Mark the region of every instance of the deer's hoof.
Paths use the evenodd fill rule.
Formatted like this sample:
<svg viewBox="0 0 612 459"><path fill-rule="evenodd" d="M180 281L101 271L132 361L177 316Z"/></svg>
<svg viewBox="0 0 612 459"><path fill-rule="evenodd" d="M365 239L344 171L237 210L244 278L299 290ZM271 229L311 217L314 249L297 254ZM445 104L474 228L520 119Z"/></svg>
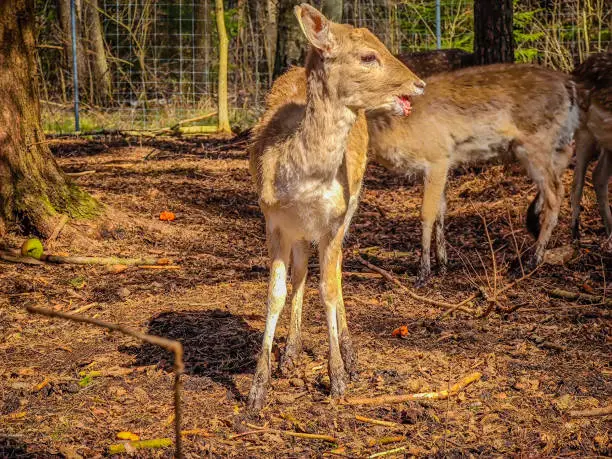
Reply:
<svg viewBox="0 0 612 459"><path fill-rule="evenodd" d="M254 383L250 390L247 402L247 407L249 411L256 412L260 411L264 406L267 390L266 384L258 384Z"/></svg>
<svg viewBox="0 0 612 459"><path fill-rule="evenodd" d="M282 354L279 367L281 374L285 377L290 376L297 368L301 351L301 346L288 344L285 348L283 355Z"/></svg>

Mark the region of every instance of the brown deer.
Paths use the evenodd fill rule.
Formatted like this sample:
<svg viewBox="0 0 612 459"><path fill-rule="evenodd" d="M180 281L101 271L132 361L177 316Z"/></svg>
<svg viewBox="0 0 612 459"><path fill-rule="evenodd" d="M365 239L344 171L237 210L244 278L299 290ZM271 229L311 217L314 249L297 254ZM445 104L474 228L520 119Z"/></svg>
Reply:
<svg viewBox="0 0 612 459"><path fill-rule="evenodd" d="M561 177L572 153L571 142L578 123L578 112L574 86L568 75L534 66L507 64L464 69L430 77L425 95L413 101L413 113L410 117L394 119L385 114L368 115L371 151L382 164L401 173L419 171L423 173L425 185L421 212L422 228L422 247L421 264L417 284L422 285L430 276L430 251L432 232L435 226L436 252L438 264L444 271L447 259L444 236L445 188L449 170L460 164L484 161L497 157L504 159L519 159L538 188L536 197L529 207L527 225L537 239L535 251L530 263L532 267L542 262L547 243L556 224L564 192Z"/></svg>
<svg viewBox="0 0 612 459"><path fill-rule="evenodd" d="M593 172L593 183L597 198L600 214L603 220L606 233L608 237L612 234L612 215L608 199L608 186L612 171L612 49L606 53L594 54L574 70L573 76L580 88L582 113L580 127L576 134L576 164L571 198L572 210L572 232L575 240L580 239L579 222L581 207L580 206L587 166L591 160L598 159Z"/></svg>
<svg viewBox="0 0 612 459"><path fill-rule="evenodd" d="M311 45L304 69L294 68L275 82L268 98L266 112L253 131L253 138L249 149L251 169L266 222L266 232L271 262L266 321L262 347L248 399L249 408L260 409L263 405L270 376L270 355L277 322L286 300L286 279L289 266L292 261L292 286L290 330L280 370L289 371L295 363L301 347L300 330L302 305L310 244L318 245L320 272L320 296L326 311L329 334L329 357L328 366L332 397L339 397L345 392L347 376L356 375L356 357L351 343L341 291L341 274L342 242L357 204L365 168L368 139L364 110L376 109L401 115L408 115L410 107L408 96L423 93L424 83L390 53L369 30L331 22L310 5L303 4L294 8L302 30Z"/></svg>

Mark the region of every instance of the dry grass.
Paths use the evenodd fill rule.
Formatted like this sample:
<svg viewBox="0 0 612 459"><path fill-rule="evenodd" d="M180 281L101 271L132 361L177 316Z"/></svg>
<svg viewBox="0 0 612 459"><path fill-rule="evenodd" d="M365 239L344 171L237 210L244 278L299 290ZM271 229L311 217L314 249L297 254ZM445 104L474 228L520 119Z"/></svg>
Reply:
<svg viewBox="0 0 612 459"><path fill-rule="evenodd" d="M325 316L316 296L317 265L313 265L305 302L305 352L297 372L287 380L275 374L268 402L260 417L247 416L244 405L264 323L267 270L263 223L248 173L244 151L228 148L216 140L159 141L143 143L106 138L93 142L66 142L52 145L65 170L97 170L96 174L80 177L79 182L114 210L114 221L101 229L98 239L71 239L63 232L54 249L75 254L137 256L148 254L172 257L182 269L167 271L129 269L117 275L95 266L22 266L0 263L0 457L66 457L75 452L89 458L104 453L119 431L130 430L143 439L172 436L171 356L135 340L98 329L27 315L24 305L48 307L65 312L93 304L85 314L182 341L185 347L184 429L202 428L214 436L195 435L184 438L187 457L312 457L334 449L327 442L279 436L277 428L337 437L344 456L361 457L399 447L417 455L438 457L479 456L593 456L610 454L609 425L604 417L570 419L568 411L610 404L610 312L600 305L580 305L548 297L546 290L557 287L608 296L612 256L599 252L602 225L590 190L585 199L583 251L565 266L544 266L532 277L496 299L506 307L521 306L511 314L475 319L460 313L439 320L441 310L418 302L378 278L349 275L344 284L349 320L360 357L361 379L349 387L351 397L442 390L473 370L484 373L482 380L451 400L375 407L347 407L327 403L326 348ZM486 220L497 267L497 289L509 281L505 273L515 254L513 236L522 251L532 244L521 220L534 190L517 169L496 166L458 171L450 180L447 236L451 246L449 272L418 293L454 303L488 283L485 272L492 273L491 252L482 224ZM374 246L369 259L409 284L418 267L420 186L370 165L363 200L346 243L345 272L364 270L352 252ZM569 208L565 205L551 244L556 247L569 243ZM355 415L397 423L397 428L358 422ZM280 323L277 342L281 353L289 319L285 313ZM177 221L167 224L156 220L161 210L175 211ZM272 428L265 433L231 437L251 429L246 423ZM86 387L79 386L80 372L101 371ZM409 327L408 339L392 338L391 331L402 324ZM405 435L406 441L386 445L371 439ZM140 455L155 457L172 456L169 448ZM12 235L4 244L15 247L22 238ZM50 381L41 390L33 389L47 377ZM469 306L481 310L487 305L477 302Z"/></svg>

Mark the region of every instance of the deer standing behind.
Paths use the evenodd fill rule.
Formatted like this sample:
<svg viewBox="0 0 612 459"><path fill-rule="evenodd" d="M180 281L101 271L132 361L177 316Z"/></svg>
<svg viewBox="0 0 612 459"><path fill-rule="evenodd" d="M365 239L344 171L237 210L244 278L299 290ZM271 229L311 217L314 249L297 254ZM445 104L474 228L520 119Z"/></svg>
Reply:
<svg viewBox="0 0 612 459"><path fill-rule="evenodd" d="M427 90L423 96L414 100L412 116L400 119L376 114L368 115L370 149L380 163L393 170L403 173L423 172L425 185L421 212L422 228L422 247L421 264L417 284L422 285L430 275L430 251L432 232L435 228L437 262L444 271L447 260L444 233L444 219L446 204L444 193L449 170L459 164L482 162L498 156L505 160L516 159L521 162L536 185L538 192L528 211L527 226L537 239L535 250L530 262L531 267L542 262L547 243L556 224L564 193L561 177L572 154L571 142L578 123L578 110L573 83L567 75L535 66L511 64L469 68L434 76L427 80Z"/></svg>
<svg viewBox="0 0 612 459"><path fill-rule="evenodd" d="M266 323L262 346L248 400L249 408L260 409L263 405L270 376L270 355L277 322L285 303L287 292L286 282L287 272L291 261L292 288L290 330L280 369L289 372L295 364L301 348L301 313L310 244L317 243L319 254L321 299L326 311L329 339L329 356L328 367L332 396L337 397L344 393L348 377L356 374L356 357L351 343L341 291L341 272L342 242L357 204L365 169L368 139L364 110L375 109L405 116L409 111L408 96L423 93L424 83L394 57L370 31L331 22L310 5L295 6L296 17L311 46L304 69L293 69L276 81L268 98L266 112L254 129L252 142L249 147L250 167L257 189L260 206L265 216L267 241L271 260Z"/></svg>
<svg viewBox="0 0 612 459"><path fill-rule="evenodd" d="M578 240L580 236L579 226L580 206L587 166L592 159L598 159L593 172L593 181L598 203L599 211L604 223L605 230L608 237L612 234L612 215L608 199L608 186L612 171L612 49L605 53L594 54L574 70L573 75L581 90L581 123L576 135L576 164L572 192L572 231L574 239Z"/></svg>

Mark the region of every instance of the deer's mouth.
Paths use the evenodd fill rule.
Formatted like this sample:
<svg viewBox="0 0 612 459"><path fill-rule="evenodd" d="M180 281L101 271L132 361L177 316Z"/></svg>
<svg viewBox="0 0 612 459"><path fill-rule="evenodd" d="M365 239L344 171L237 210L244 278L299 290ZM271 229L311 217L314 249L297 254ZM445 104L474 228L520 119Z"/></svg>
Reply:
<svg viewBox="0 0 612 459"><path fill-rule="evenodd" d="M396 102L400 109L403 116L407 116L411 114L412 109L410 96L404 95L400 95L402 96L396 96Z"/></svg>

